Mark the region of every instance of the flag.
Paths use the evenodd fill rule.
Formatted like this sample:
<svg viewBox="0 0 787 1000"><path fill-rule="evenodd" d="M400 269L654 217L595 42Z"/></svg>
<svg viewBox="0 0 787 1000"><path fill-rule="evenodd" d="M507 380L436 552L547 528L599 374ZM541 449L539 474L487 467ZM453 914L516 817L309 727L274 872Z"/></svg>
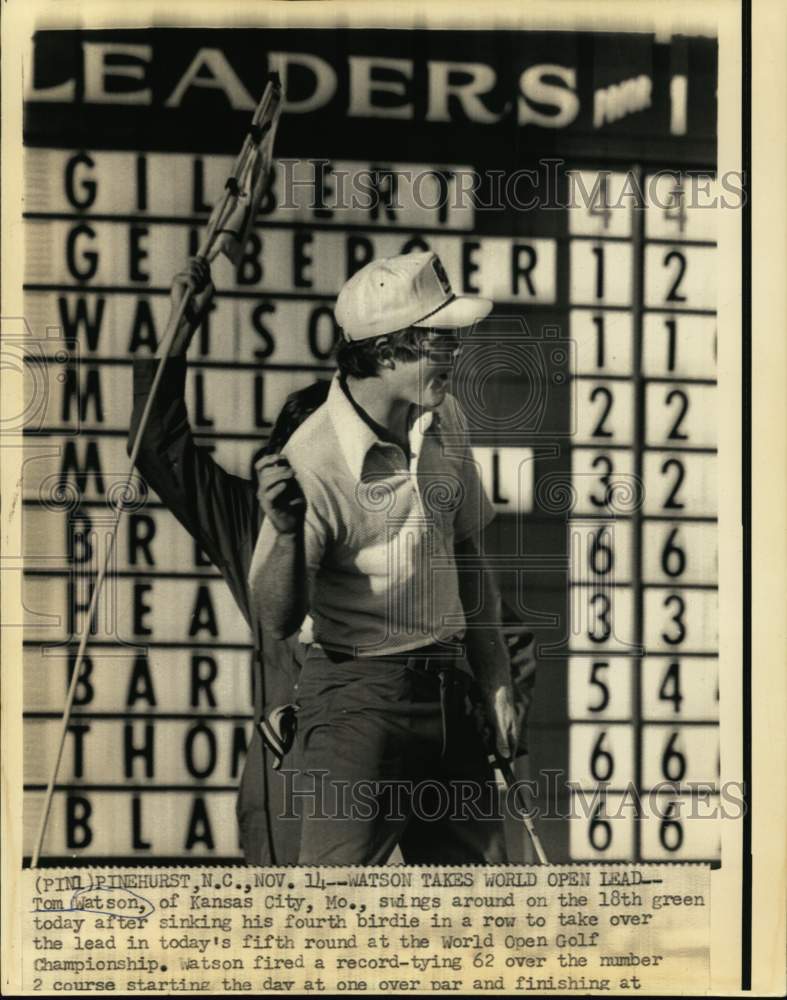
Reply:
<svg viewBox="0 0 787 1000"><path fill-rule="evenodd" d="M273 157L273 145L280 112L279 92L276 88L261 125L254 122L251 149L236 174L228 182L232 195L217 228L215 242L210 255L211 260L222 252L237 268L262 198L270 183Z"/></svg>

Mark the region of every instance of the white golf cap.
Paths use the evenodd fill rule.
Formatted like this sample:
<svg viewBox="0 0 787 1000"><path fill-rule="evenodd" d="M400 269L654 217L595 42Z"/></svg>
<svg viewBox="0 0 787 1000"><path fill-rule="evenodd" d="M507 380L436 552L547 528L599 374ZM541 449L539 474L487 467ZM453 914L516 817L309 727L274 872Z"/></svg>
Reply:
<svg viewBox="0 0 787 1000"><path fill-rule="evenodd" d="M375 260L363 267L344 284L337 298L335 316L347 340L354 341L380 336L412 326L435 328L451 328L468 327L486 317L493 307L492 301L485 298L455 295L439 257L433 252L420 252Z"/></svg>

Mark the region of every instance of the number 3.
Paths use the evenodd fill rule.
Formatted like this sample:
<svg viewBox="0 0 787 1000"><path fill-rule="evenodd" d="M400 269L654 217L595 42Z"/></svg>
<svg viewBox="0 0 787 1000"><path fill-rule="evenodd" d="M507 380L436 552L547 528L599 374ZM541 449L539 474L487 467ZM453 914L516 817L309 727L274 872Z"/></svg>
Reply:
<svg viewBox="0 0 787 1000"><path fill-rule="evenodd" d="M685 607L685 602L682 596L676 594L672 594L664 598L664 607L668 608L676 604L677 609L673 614L670 620L677 628L676 634L672 635L667 633L666 631L662 632L662 640L671 645L678 645L682 643L686 636L686 629L684 621Z"/></svg>
<svg viewBox="0 0 787 1000"><path fill-rule="evenodd" d="M588 633L588 637L592 642L599 643L606 642L609 638L611 634L610 612L611 608L611 602L610 598L606 593L595 592L590 599L591 606L595 609L596 605L600 603L601 607L595 614L596 622L601 624L602 630L600 635L596 634L595 627Z"/></svg>
<svg viewBox="0 0 787 1000"><path fill-rule="evenodd" d="M608 504L609 493L610 489L610 478L613 472L613 464L609 456L605 454L599 454L592 461L591 466L594 470L603 467L605 471L598 477L603 488L603 494L601 498L597 497L594 493L590 495L590 501L592 505L599 508L604 507Z"/></svg>

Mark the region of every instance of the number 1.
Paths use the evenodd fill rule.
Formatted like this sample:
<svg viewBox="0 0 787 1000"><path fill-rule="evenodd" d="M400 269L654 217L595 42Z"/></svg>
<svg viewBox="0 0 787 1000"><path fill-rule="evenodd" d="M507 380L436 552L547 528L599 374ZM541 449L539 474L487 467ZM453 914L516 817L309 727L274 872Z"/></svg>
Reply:
<svg viewBox="0 0 787 1000"><path fill-rule="evenodd" d="M601 246L594 246L591 250L596 258L596 299L604 299L604 248Z"/></svg>
<svg viewBox="0 0 787 1000"><path fill-rule="evenodd" d="M667 370L671 372L675 370L676 360L676 340L677 324L675 319L667 319L665 323L668 333L668 343L667 366Z"/></svg>
<svg viewBox="0 0 787 1000"><path fill-rule="evenodd" d="M601 368L605 367L605 340L604 317L601 315L596 315L591 317L596 329L596 367Z"/></svg>

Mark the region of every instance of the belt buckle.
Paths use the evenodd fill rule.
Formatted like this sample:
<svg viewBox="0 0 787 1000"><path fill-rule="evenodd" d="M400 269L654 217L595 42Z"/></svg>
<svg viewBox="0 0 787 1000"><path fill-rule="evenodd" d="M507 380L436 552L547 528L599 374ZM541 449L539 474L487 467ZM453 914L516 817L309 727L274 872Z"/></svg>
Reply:
<svg viewBox="0 0 787 1000"><path fill-rule="evenodd" d="M455 659L453 656L435 655L424 657L424 671L431 674L439 674L443 672L453 671L455 667Z"/></svg>

